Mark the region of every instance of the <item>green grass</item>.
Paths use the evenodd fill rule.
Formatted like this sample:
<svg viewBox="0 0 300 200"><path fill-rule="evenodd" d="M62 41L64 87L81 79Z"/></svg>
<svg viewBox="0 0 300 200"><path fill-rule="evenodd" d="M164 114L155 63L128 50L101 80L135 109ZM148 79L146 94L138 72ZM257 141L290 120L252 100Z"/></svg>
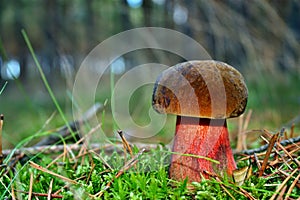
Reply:
<svg viewBox="0 0 300 200"><path fill-rule="evenodd" d="M270 199L284 179L277 172L276 167L266 169L266 176L258 178L258 168L254 162L244 161L239 161L237 166L253 166L253 172L241 187L224 178L206 180L200 183L193 183L194 190L189 189L186 181L178 182L168 178L168 170L171 152L164 147L158 147L142 154L137 160L137 165L133 165L116 179L117 174L131 156L116 151L107 153L105 147L99 151L101 158L91 153L83 154L76 151L74 156L70 152L53 162L61 153L46 154L42 152L30 157L30 161L38 164L45 168L51 163L47 169L77 182L77 184L68 184L64 180L49 173L33 168L28 161L24 163L17 163L13 170L9 169L7 174L3 174L8 168L0 167L0 199L11 198L15 196L19 199L28 198L31 182L33 192L47 194L52 181L52 192L61 190L60 194L65 199L72 199L77 198L81 199L88 198L100 192L103 199L229 199L233 197L237 199L247 199L246 194L250 194L257 199ZM3 102L6 119L4 129L4 137L14 147L20 148L32 143L41 137L49 134L48 130L67 123L67 119L72 115L66 111L69 103L64 98L58 99L44 76L38 61L27 37L23 31L24 36L42 77L42 81L46 88L45 92L52 98L44 101L31 101L30 105L18 100L17 96L7 97L8 101ZM248 109L253 109L253 116L250 122L250 127L258 129L267 127L275 130L280 128L284 121L288 121L299 112L293 108L298 106L297 97L299 79L295 76L271 85L272 80L266 79L255 82L249 82L249 100ZM137 122L143 124L149 121L148 116L140 117L149 109L142 104L137 109L135 106L139 100L139 94L135 94L132 98L130 107ZM101 114L107 134L114 129L114 124L108 108ZM172 125L174 129L174 120L171 119L161 133L160 137L164 138ZM290 168L297 169L296 164L281 164L281 170L290 172ZM300 191L296 186L289 197L298 199ZM50 122L45 123L56 110L60 117L56 114ZM299 172L289 180L287 185L290 186ZM3 162L8 165L12 161L10 156ZM2 86L0 93L2 98L5 92L5 86ZM139 152L139 148L134 148L135 155ZM106 166L103 161L104 159L111 167ZM113 82L111 78L109 82L113 88ZM101 102L108 98L102 96ZM31 93L25 94L30 99ZM298 151L297 157L299 161L300 156ZM232 131L236 126L232 124ZM110 187L105 189L110 182ZM141 90L136 93L143 93ZM29 180L32 175L32 181Z"/></svg>
<svg viewBox="0 0 300 200"><path fill-rule="evenodd" d="M101 199L231 199L232 196L237 199L247 199L241 191L243 190L249 192L255 199L269 199L274 193L276 189L276 185L270 186L270 183L279 185L282 181L280 176L274 176L266 178L259 178L255 175L251 176L241 187L234 184L226 179L218 180L213 179L204 181L200 183L193 183L194 190L188 190L186 181L178 182L172 180L168 178L168 165L170 157L170 153L163 147L159 147L142 154L138 159L137 165L133 165L123 174L119 178L114 178L126 161L123 154L115 152L108 154L103 148L100 154L101 158L92 154L88 154L76 160L60 158L47 169L78 182L75 184L68 184L63 180L54 176L31 167L28 162L22 165L17 163L14 172L0 177L0 190L5 192L1 194L0 198L11 197L11 188L15 189L19 199L27 199L29 195L23 192L29 191L31 173L33 177L33 184L32 191L34 192L47 194L49 190L49 183L53 181L52 191L63 190L59 194L65 199L71 199L78 198L83 199L90 198L94 195L102 191ZM58 155L50 155L41 153L30 159L45 168ZM299 197L300 188L295 188L290 197L295 198ZM257 174L257 168L253 163L253 174ZM103 158L112 168L107 167L102 161ZM109 188L105 190L105 186L110 182L112 182ZM266 173L271 174L275 170L269 169ZM134 148L134 154L137 154L139 150ZM281 170L286 170L284 166ZM245 164L246 162L239 164Z"/></svg>
<svg viewBox="0 0 300 200"><path fill-rule="evenodd" d="M6 81L0 90L0 95L1 95L5 88L7 84L7 81Z"/></svg>
<svg viewBox="0 0 300 200"><path fill-rule="evenodd" d="M67 120L65 115L52 90L45 75L39 62L35 54L32 46L25 30L21 30L23 36L26 44L32 56L37 68L39 72L43 82L54 104L62 119L67 127L71 133L74 139L76 138Z"/></svg>

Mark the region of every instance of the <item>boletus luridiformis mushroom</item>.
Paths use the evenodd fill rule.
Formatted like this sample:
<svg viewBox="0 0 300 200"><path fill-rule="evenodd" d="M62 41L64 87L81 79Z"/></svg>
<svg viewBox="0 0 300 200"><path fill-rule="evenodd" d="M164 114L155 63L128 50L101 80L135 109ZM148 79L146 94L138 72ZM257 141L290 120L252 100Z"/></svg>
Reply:
<svg viewBox="0 0 300 200"><path fill-rule="evenodd" d="M188 178L188 182L201 181L202 177L209 178L209 174L226 175L231 176L236 167L230 144L227 126L226 119L239 116L244 112L247 103L248 91L242 75L233 67L225 63L212 60L207 60L203 61L191 61L178 64L163 71L158 77L154 86L152 105L157 112L177 115L176 128L172 152L177 152L171 155L171 161L169 171L170 178L177 180L183 180ZM220 162L217 163L205 158L209 158ZM197 155L195 156L187 156L182 154Z"/></svg>

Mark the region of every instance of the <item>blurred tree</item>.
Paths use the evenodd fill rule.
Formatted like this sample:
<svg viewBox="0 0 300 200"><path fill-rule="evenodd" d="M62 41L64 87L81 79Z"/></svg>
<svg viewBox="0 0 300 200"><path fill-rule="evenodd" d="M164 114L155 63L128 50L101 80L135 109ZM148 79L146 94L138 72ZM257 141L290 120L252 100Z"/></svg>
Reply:
<svg viewBox="0 0 300 200"><path fill-rule="evenodd" d="M129 5L128 5L126 0L122 0L121 2L122 6L121 4L121 9L119 10L120 12L116 14L119 15L120 23L121 21L121 27L120 25L121 30L119 31L126 30L133 28L131 22L130 18L129 13L130 8ZM118 22L115 23L118 24Z"/></svg>
<svg viewBox="0 0 300 200"><path fill-rule="evenodd" d="M57 0L47 0L45 1L44 2L44 10L47 10L47 12L44 12L42 26L45 41L43 41L42 59L44 60L43 64L44 72L45 70L47 76L53 75L52 76L58 75L57 74L57 70L56 72L55 68L57 69L53 60L59 56L59 42L58 40L62 31L63 27L62 23L64 19L61 18L61 14L59 5ZM51 83L53 79L54 78L48 78L50 82Z"/></svg>
<svg viewBox="0 0 300 200"><path fill-rule="evenodd" d="M22 12L22 8L25 6L23 1L13 1L13 7L19 12L14 12L14 16L13 31L15 34L14 36L17 47L15 50L15 55L11 55L20 62L20 72L21 70L20 78L23 82L26 81L27 73L27 62L26 53L27 49L23 38L21 32L21 31L24 27L24 21L23 23L24 13Z"/></svg>
<svg viewBox="0 0 300 200"><path fill-rule="evenodd" d="M264 1L256 0L252 2L239 0L212 1L198 0L183 1L171 0L144 0L141 7L130 7L127 0L115 1L76 0L72 2L65 0L46 0L44 1L0 1L0 25L4 48L10 57L15 57L21 62L21 78L24 82L29 73L26 62L28 58L28 50L20 33L21 28L26 28L36 52L39 56L45 71L50 76L59 76L60 70L59 62L54 61L64 54L72 55L75 59L75 65L80 63L82 58L95 46L100 42L112 35L132 28L144 26L157 26L177 30L193 38L203 45L213 58L227 62L242 68L255 66L259 63L263 66L272 70L280 69L290 72L300 70L295 67L299 64L300 16L300 1ZM149 51L145 56L153 59L153 54Z"/></svg>
<svg viewBox="0 0 300 200"><path fill-rule="evenodd" d="M91 48L95 43L95 32L94 30L96 29L95 24L95 16L93 4L93 0L88 0L86 1L85 2L85 8L86 12L84 21L85 21L86 28L85 28L87 39L88 47Z"/></svg>
<svg viewBox="0 0 300 200"><path fill-rule="evenodd" d="M149 27L152 26L153 26L152 20L153 16L152 17L153 6L153 2L149 0L148 1L146 0L144 1L143 2L142 7L143 11L144 25Z"/></svg>

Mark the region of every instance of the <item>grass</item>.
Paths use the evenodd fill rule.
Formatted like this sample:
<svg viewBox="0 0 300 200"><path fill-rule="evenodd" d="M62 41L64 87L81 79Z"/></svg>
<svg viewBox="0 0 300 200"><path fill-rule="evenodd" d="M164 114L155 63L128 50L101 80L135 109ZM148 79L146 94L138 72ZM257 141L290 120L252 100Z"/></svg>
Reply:
<svg viewBox="0 0 300 200"><path fill-rule="evenodd" d="M71 128L70 127L65 115L54 94L49 84L45 75L39 62L38 61L33 49L33 48L27 35L25 31L26 30L21 30L23 36L26 44L27 45L30 52L37 67L43 82L54 104L61 117L68 128L72 134L72 135L75 139L75 136Z"/></svg>
<svg viewBox="0 0 300 200"><path fill-rule="evenodd" d="M193 183L194 189L189 191L186 181L178 182L172 180L168 178L168 165L170 157L170 153L166 148L162 146L150 149L139 156L135 158L135 163L130 165L125 172L117 176L129 160L129 155L124 156L119 145L116 150L110 153L106 152L106 146L100 149L98 154L93 153L84 147L75 154L68 151L61 154L48 154L40 153L30 159L32 161L21 164L19 162L15 167L14 172L10 170L8 174L3 175L3 168L0 183L0 188L3 192L0 198L11 197L16 197L20 199L26 198L30 195L29 190L34 195L40 198L42 194L47 195L50 187L50 183L52 183L52 195L58 191L57 196L66 199L72 199L76 198L83 199L96 197L103 199L208 199L247 199L247 195L250 195L256 199L270 199L282 182L282 176L277 169L270 168L266 170L264 177L257 177L258 170L257 166L253 163L249 165L248 160L239 162L239 165L249 166L253 167L252 175L245 181L243 185L239 186L230 181L225 178L216 177L199 183ZM299 197L300 188L295 187L290 195L291 199ZM287 165L282 164L281 171L289 171L288 167L298 168L295 164ZM292 183L299 174L299 170L291 179L287 185L289 189ZM141 151L135 146L132 150L135 156ZM33 167L32 163L37 163L43 167L42 169ZM66 181L54 174L58 174L73 181ZM298 152L298 160L300 156ZM47 167L47 171L43 169ZM52 171L51 175L48 171ZM106 186L111 183L109 187Z"/></svg>
<svg viewBox="0 0 300 200"><path fill-rule="evenodd" d="M7 81L6 81L0 90L0 95L1 95L5 88L7 84Z"/></svg>
<svg viewBox="0 0 300 200"><path fill-rule="evenodd" d="M257 159L252 156L240 155L236 156L237 164L241 170L245 166L250 175L243 180L241 186L224 177L217 177L198 183L193 183L192 191L186 181L178 182L168 178L168 168L171 152L165 147L149 148L144 153L137 146L133 147L133 158L119 146L114 147L114 151L108 151L109 147L104 145L98 149L92 149L88 146L84 146L79 150L72 150L65 149L60 152L47 153L42 151L33 155L29 155L29 160L23 161L11 154L5 159L4 164L0 169L0 199L10 198L23 199L35 196L41 199L46 199L48 194L57 195L52 197L67 199L99 198L104 199L234 199L266 199L284 197L288 194L293 199L299 198L299 176L298 165L290 159L283 149L274 148L271 157L267 159L267 167L264 171L263 176L258 176L261 168L257 163L264 163L267 154L258 155ZM13 105L18 109L18 114L26 119L19 126L20 130L24 129L24 124L28 124L28 121L35 122L30 133L36 132L36 134L27 137L14 145L17 149L32 143L37 138L50 134L47 120L54 110L58 111L60 118L54 116L54 125L61 123L68 125L67 121L68 115L63 111L61 101L57 99L44 76L43 81L54 105L45 109L46 111L35 116L25 108L23 103ZM270 86L267 81L258 85L250 83L250 91L255 94L249 100L249 106L258 110L263 107L262 101L270 102L270 111L277 107L287 95L285 87L280 84ZM284 85L297 94L299 79L293 78ZM251 119L252 125L260 122L260 127L266 123L260 121L267 118L262 111ZM299 150L291 152L299 147L298 143L298 147L294 147L288 150L294 159L300 160ZM23 32L25 38L43 78L43 73L31 47L28 38ZM109 123L115 124L109 119L109 113L102 113L102 117ZM293 109L297 102L288 105L288 110ZM267 90L271 96L263 95ZM3 86L0 93L2 96L5 86ZM273 92L280 88L280 94ZM278 126L278 122L275 122L272 127ZM141 108L139 112L143 113L145 108ZM14 163L15 159L22 162ZM284 120L290 116L283 116ZM11 120L5 123L13 123ZM6 166L14 166L12 169ZM294 133L299 135L298 130ZM138 113L133 113L138 117ZM89 143L89 139L84 142ZM258 142L257 146L262 145ZM49 101L44 103L48 105Z"/></svg>

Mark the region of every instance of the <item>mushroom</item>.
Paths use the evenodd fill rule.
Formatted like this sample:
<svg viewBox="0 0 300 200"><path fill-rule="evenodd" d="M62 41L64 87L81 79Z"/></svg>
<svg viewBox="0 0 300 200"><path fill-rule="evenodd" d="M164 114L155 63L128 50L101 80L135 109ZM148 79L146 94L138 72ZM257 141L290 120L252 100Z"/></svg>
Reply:
<svg viewBox="0 0 300 200"><path fill-rule="evenodd" d="M247 103L248 91L242 75L233 67L225 63L212 60L206 60L204 61L191 61L178 64L163 71L158 77L154 86L152 105L154 109L159 113L172 114L177 115L176 129L173 146L169 171L169 177L179 181L188 178L188 182L200 182L204 178L209 178L211 174L231 176L236 167L230 144L227 126L226 119L239 116L244 112ZM211 160L219 161L217 163Z"/></svg>

